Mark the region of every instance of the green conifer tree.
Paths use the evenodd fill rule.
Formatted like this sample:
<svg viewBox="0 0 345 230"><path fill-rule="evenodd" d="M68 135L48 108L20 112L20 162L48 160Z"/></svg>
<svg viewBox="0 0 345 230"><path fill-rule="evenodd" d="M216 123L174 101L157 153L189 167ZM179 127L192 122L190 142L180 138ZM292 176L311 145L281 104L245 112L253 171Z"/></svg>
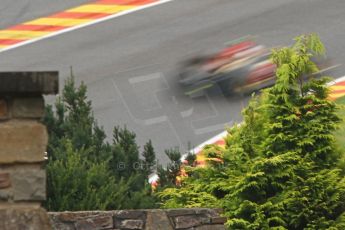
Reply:
<svg viewBox="0 0 345 230"><path fill-rule="evenodd" d="M324 48L318 37L314 35L305 35L297 38L295 45L289 48L284 48L273 51L272 60L277 66L276 77L276 84L263 92L262 96L253 100L244 112L244 121L241 126L230 129L226 141L227 145L224 151L215 146L208 146L205 153L210 156L218 156L222 161L218 163L210 162L209 167L202 169L194 169L193 176L185 180L182 187L173 190L169 189L159 193L166 207L180 207L186 205L200 206L209 204L211 206L217 205L223 208L228 219L228 229L340 229L344 228L345 194L345 186L342 169L337 166L342 156L335 146L334 132L340 119L336 116L336 106L334 102L327 100L328 92L326 85L327 78L305 80L319 69L311 59L316 55L323 54Z"/></svg>
<svg viewBox="0 0 345 230"><path fill-rule="evenodd" d="M157 166L156 156L155 153L151 140L150 140L144 145L144 149L142 155L144 159L142 165L145 175L149 175L153 173L155 171L155 167Z"/></svg>
<svg viewBox="0 0 345 230"><path fill-rule="evenodd" d="M114 141L112 145L105 142L106 135L102 128L98 125L92 113L91 102L86 99L87 88L83 83L77 88L73 76L66 80L62 95L57 100L54 108L50 104L46 108L46 114L43 121L47 126L49 137L48 150L48 161L46 166L47 174L47 197L46 208L52 211L75 210L90 210L148 208L156 207L156 201L151 192L151 188L148 182L148 173L144 173L140 167L141 161L134 134L125 128L114 127ZM151 145L151 155L154 150Z"/></svg>
<svg viewBox="0 0 345 230"><path fill-rule="evenodd" d="M178 148L173 148L165 150L165 153L169 159L169 162L164 166L158 163L157 172L159 180L159 189L161 189L167 187L175 187L177 183L177 176L179 176L180 175L182 162L181 161L181 156L182 156Z"/></svg>

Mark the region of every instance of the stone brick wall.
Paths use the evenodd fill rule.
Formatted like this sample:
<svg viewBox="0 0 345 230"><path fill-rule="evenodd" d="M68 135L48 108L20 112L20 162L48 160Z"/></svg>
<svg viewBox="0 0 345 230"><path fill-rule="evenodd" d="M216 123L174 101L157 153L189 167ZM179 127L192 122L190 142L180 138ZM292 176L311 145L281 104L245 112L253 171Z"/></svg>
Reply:
<svg viewBox="0 0 345 230"><path fill-rule="evenodd" d="M39 122L44 112L44 103L43 94L56 94L58 91L58 72L0 72L0 230L32 229L39 230L47 230L51 229L46 211L41 206L41 202L45 200L46 196L46 181L45 172L42 167L48 139L45 126Z"/></svg>
<svg viewBox="0 0 345 230"><path fill-rule="evenodd" d="M224 223L227 219L220 217L219 210L209 209L158 209L156 210L139 210L105 211L69 212L52 212L48 214L50 219L53 230L124 230L176 230L180 229L191 230L225 230Z"/></svg>

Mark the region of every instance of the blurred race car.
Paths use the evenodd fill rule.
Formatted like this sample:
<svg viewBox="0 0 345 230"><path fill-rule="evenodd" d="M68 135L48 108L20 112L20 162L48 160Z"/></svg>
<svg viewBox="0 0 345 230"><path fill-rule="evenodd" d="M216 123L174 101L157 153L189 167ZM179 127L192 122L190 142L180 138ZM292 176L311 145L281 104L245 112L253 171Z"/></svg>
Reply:
<svg viewBox="0 0 345 230"><path fill-rule="evenodd" d="M185 61L181 65L179 73L179 82L184 88L185 94L191 97L203 96L207 89L217 86L221 89L222 93L226 95L233 93L240 92L244 93L251 92L273 85L275 81L275 72L276 68L275 64L270 61L270 51L262 45L259 45L250 40L242 40L242 41L234 43L216 54L195 57ZM330 68L330 63L323 60L320 63L320 69Z"/></svg>

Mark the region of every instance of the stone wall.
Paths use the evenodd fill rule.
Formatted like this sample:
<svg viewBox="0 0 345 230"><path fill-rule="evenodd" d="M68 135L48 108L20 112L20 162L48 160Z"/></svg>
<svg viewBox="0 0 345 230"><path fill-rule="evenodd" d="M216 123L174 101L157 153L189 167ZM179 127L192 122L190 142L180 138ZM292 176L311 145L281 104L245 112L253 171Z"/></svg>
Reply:
<svg viewBox="0 0 345 230"><path fill-rule="evenodd" d="M107 211L61 212L52 212L48 214L50 219L53 230L124 230L173 230L177 229L194 230L225 230L224 223L227 219L220 217L219 210L209 209L158 209L156 210L137 210Z"/></svg>
<svg viewBox="0 0 345 230"><path fill-rule="evenodd" d="M41 206L41 202L45 200L46 196L46 181L45 172L42 167L44 162L44 156L48 139L46 128L40 121L44 112L44 103L43 94L56 94L58 91L58 72L0 72L0 230L32 229L39 230L47 230L51 229L46 211Z"/></svg>

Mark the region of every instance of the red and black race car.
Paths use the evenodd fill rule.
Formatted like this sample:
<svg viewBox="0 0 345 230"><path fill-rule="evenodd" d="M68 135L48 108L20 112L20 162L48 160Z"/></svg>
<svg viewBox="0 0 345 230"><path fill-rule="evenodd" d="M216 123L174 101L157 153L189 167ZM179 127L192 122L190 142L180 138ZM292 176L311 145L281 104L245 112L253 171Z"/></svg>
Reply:
<svg viewBox="0 0 345 230"><path fill-rule="evenodd" d="M250 40L242 40L231 45L219 52L211 55L194 57L182 63L179 73L179 82L184 88L185 94L191 97L197 97L202 95L210 88L217 86L222 90L223 94L227 95L232 93L241 92L251 92L273 85L275 81L275 74L276 66L270 59L270 51L262 45L259 45ZM320 69L328 68L329 70L330 65L328 61L322 60L320 65Z"/></svg>

